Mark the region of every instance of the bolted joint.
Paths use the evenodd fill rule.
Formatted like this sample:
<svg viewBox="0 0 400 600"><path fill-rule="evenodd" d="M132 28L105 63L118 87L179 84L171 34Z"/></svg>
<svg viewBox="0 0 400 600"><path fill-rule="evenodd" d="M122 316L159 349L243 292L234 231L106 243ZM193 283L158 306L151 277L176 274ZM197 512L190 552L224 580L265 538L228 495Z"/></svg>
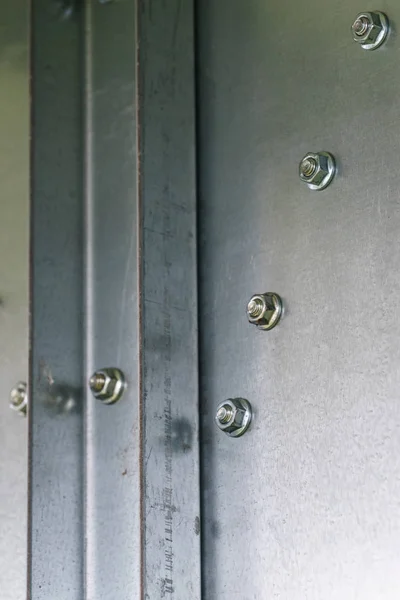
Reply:
<svg viewBox="0 0 400 600"><path fill-rule="evenodd" d="M28 402L28 388L27 383L23 382L18 382L15 387L11 390L10 395L10 408L16 412L21 416L26 416L27 412Z"/></svg>
<svg viewBox="0 0 400 600"><path fill-rule="evenodd" d="M389 22L387 16L383 13L379 11L359 13L354 21L351 28L354 41L360 44L363 49L369 50L373 50L381 46L388 36L389 30Z"/></svg>
<svg viewBox="0 0 400 600"><path fill-rule="evenodd" d="M299 176L302 181L306 183L311 190L321 190L327 187L332 180L336 172L336 167L334 158L330 153L323 151L316 153L308 153L304 156L299 165Z"/></svg>
<svg viewBox="0 0 400 600"><path fill-rule="evenodd" d="M89 381L89 386L94 397L105 404L112 404L118 401L122 395L126 387L125 379L122 371L116 368L105 368L97 371L92 375Z"/></svg>
<svg viewBox="0 0 400 600"><path fill-rule="evenodd" d="M279 295L275 293L268 293L258 294L251 297L247 305L247 313L248 321L252 324L263 330L269 330L276 326L280 320L283 312L283 306L282 301Z"/></svg>
<svg viewBox="0 0 400 600"><path fill-rule="evenodd" d="M215 421L219 429L231 437L239 437L246 432L250 425L252 417L252 411L250 403L246 400L242 398L227 399L217 407Z"/></svg>

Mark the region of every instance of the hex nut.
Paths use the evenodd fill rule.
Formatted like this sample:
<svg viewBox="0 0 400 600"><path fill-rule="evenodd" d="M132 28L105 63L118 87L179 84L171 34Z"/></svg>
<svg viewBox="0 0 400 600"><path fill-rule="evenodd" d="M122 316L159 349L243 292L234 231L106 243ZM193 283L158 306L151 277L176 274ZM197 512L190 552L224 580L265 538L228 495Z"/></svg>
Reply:
<svg viewBox="0 0 400 600"><path fill-rule="evenodd" d="M316 153L309 152L304 156L299 165L299 176L302 181L306 183L311 190L321 190L326 188L331 182L336 172L336 167L334 158L330 153L323 151ZM311 164L315 165L315 168L311 170L310 165Z"/></svg>
<svg viewBox="0 0 400 600"><path fill-rule="evenodd" d="M257 294L251 297L247 305L247 309L246 309L248 320L251 324L255 325L260 329L265 330L269 330L276 326L280 320L283 313L283 307L282 300L278 294L269 292L261 294Z"/></svg>
<svg viewBox="0 0 400 600"><path fill-rule="evenodd" d="M234 398L223 401L217 408L215 420L218 427L228 435L231 437L239 437L246 432L250 425L252 417L252 412L250 403L246 400L242 398Z"/></svg>
<svg viewBox="0 0 400 600"><path fill-rule="evenodd" d="M19 381L15 386L10 393L10 408L16 412L21 416L26 416L27 412L28 404L28 387L26 382Z"/></svg>
<svg viewBox="0 0 400 600"><path fill-rule="evenodd" d="M116 368L105 368L96 371L90 378L89 383L90 388L95 398L101 401L105 404L112 404L119 400L125 389L126 385L123 372Z"/></svg>
<svg viewBox="0 0 400 600"><path fill-rule="evenodd" d="M365 12L358 14L351 27L353 38L354 41L360 44L363 49L368 50L373 50L381 46L388 36L389 30L389 21L386 15L379 11L374 11L370 12Z"/></svg>

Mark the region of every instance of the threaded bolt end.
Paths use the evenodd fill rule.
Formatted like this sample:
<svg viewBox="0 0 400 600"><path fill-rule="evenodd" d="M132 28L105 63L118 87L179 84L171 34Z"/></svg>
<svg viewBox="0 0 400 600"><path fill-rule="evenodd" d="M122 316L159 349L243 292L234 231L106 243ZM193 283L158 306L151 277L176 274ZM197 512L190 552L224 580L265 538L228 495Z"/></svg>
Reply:
<svg viewBox="0 0 400 600"><path fill-rule="evenodd" d="M352 28L355 35L360 37L364 35L367 31L370 24L369 20L365 17L358 17L354 23Z"/></svg>
<svg viewBox="0 0 400 600"><path fill-rule="evenodd" d="M222 424L224 424L228 423L232 416L232 410L230 406L226 405L220 407L218 411L216 416L218 421Z"/></svg>
<svg viewBox="0 0 400 600"><path fill-rule="evenodd" d="M265 308L264 303L261 298L253 298L249 301L247 309L248 315L248 316L254 319L255 319L261 316Z"/></svg>
<svg viewBox="0 0 400 600"><path fill-rule="evenodd" d="M90 388L92 392L96 393L100 392L103 388L106 382L106 380L105 376L101 373L94 373L90 379L89 384Z"/></svg>
<svg viewBox="0 0 400 600"><path fill-rule="evenodd" d="M308 178L312 176L315 172L317 168L317 163L315 159L310 157L304 159L301 163L300 167L300 171L303 176Z"/></svg>

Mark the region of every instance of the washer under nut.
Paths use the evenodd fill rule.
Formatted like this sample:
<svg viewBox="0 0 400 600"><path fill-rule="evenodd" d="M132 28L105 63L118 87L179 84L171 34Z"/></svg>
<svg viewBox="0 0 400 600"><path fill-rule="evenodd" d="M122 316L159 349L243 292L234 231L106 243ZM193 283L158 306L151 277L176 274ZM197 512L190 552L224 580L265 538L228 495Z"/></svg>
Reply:
<svg viewBox="0 0 400 600"><path fill-rule="evenodd" d="M388 36L389 30L389 21L386 15L379 11L371 11L358 14L351 27L353 37L354 41L360 44L363 49L368 50L373 50L381 46Z"/></svg>
<svg viewBox="0 0 400 600"><path fill-rule="evenodd" d="M259 294L252 296L247 305L247 315L249 322L255 325L260 329L265 330L270 330L278 324L283 312L283 306L281 297L278 294L266 292L268 293Z"/></svg>
<svg viewBox="0 0 400 600"><path fill-rule="evenodd" d="M225 401L218 405L215 420L218 427L228 435L231 437L239 437L246 432L250 425L252 417L252 411L250 403L246 400L242 398L232 398Z"/></svg>
<svg viewBox="0 0 400 600"><path fill-rule="evenodd" d="M336 168L334 157L330 153L323 151L316 153L308 152L301 161L299 167L299 173L300 179L306 183L311 190L321 190L327 187L335 176Z"/></svg>
<svg viewBox="0 0 400 600"><path fill-rule="evenodd" d="M116 368L105 368L97 371L92 375L89 381L89 386L95 398L100 400L105 404L112 404L118 401L122 395L126 387L125 379L122 371Z"/></svg>

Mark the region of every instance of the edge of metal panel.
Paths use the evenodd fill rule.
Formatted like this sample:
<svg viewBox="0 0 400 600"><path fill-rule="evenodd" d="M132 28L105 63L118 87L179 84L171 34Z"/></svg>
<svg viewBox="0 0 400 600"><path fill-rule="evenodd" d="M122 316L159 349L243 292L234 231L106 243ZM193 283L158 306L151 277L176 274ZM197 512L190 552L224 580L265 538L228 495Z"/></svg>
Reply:
<svg viewBox="0 0 400 600"><path fill-rule="evenodd" d="M141 332L142 487L142 599L167 598L201 600L200 557L200 480L199 457L197 259L195 124L194 1L173 0L167 3L138 3L139 48L138 71L140 128L139 135L139 192L142 221Z"/></svg>

